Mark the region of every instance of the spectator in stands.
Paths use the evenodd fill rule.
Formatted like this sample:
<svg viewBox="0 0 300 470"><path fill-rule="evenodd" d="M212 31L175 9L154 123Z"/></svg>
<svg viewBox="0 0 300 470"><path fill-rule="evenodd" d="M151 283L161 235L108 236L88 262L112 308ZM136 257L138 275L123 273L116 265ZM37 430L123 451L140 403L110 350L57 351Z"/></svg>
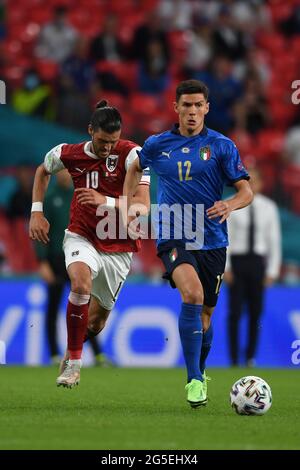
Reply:
<svg viewBox="0 0 300 470"><path fill-rule="evenodd" d="M24 77L22 86L14 91L12 97L12 107L19 113L40 117L49 120L53 120L55 116L55 110L51 86L43 83L37 71L33 69L27 71Z"/></svg>
<svg viewBox="0 0 300 470"><path fill-rule="evenodd" d="M231 14L231 10L225 5L223 5L220 10L220 11L216 27L213 33L214 49L216 55L222 55L227 57L233 61L243 60L245 57L247 49L246 33L239 29Z"/></svg>
<svg viewBox="0 0 300 470"><path fill-rule="evenodd" d="M164 91L168 86L170 78L168 72L168 64L160 41L156 40L153 40L148 43L144 59L140 62L139 81L139 90L145 93L154 94L158 94Z"/></svg>
<svg viewBox="0 0 300 470"><path fill-rule="evenodd" d="M213 49L212 38L212 29L210 21L205 17L201 16L199 17L195 17L193 23L193 27L189 33L189 45L186 56L185 63L186 75L189 76L196 71L200 71L206 67L212 58Z"/></svg>
<svg viewBox="0 0 300 470"><path fill-rule="evenodd" d="M1 40L6 36L5 19L6 13L5 2L4 0L0 0L0 40Z"/></svg>
<svg viewBox="0 0 300 470"><path fill-rule="evenodd" d="M226 134L233 127L233 107L237 101L242 95L242 85L240 81L234 77L232 71L233 65L232 61L225 56L214 57L211 66L207 71L195 72L191 77L205 82L210 90L210 111L207 116L206 119L207 126L213 128L218 131Z"/></svg>
<svg viewBox="0 0 300 470"><path fill-rule="evenodd" d="M263 308L263 303L265 288L272 285L279 276L281 260L281 234L278 209L274 202L261 194L263 183L262 176L256 168L249 172L251 177L250 182L254 197L252 204L245 208L232 213L228 220L229 238L229 243L226 269L224 280L229 284L228 319L228 327L230 358L232 365L238 365L239 361L238 327L244 304L248 307L249 324L248 329L248 340L246 352L246 364L251 367L255 365L255 355L257 347L259 332L259 323Z"/></svg>
<svg viewBox="0 0 300 470"><path fill-rule="evenodd" d="M161 24L161 20L157 12L151 12L147 18L145 23L138 27L135 32L133 38L131 49L131 55L133 59L137 60L142 61L147 59L148 50L148 46L150 42L156 41L160 43L162 52L164 56L164 60L169 64L170 56L170 51L167 33L164 30Z"/></svg>
<svg viewBox="0 0 300 470"><path fill-rule="evenodd" d="M16 175L18 183L18 186L15 192L12 194L7 207L7 215L10 219L14 219L20 217L25 218L29 220L31 212L32 193L33 177L32 169L28 166L24 164L20 164L17 168L17 172Z"/></svg>
<svg viewBox="0 0 300 470"><path fill-rule="evenodd" d="M294 126L288 130L285 137L284 146L284 156L287 163L294 164L300 167L300 112L298 118L294 122Z"/></svg>
<svg viewBox="0 0 300 470"><path fill-rule="evenodd" d="M289 17L280 23L281 30L285 36L290 37L300 34L300 5L298 4L299 5L294 5L291 13Z"/></svg>
<svg viewBox="0 0 300 470"><path fill-rule="evenodd" d="M63 6L57 6L54 11L54 16L52 21L42 27L35 52L38 58L50 60L61 63L73 53L78 35L75 29L67 23L67 9Z"/></svg>
<svg viewBox="0 0 300 470"><path fill-rule="evenodd" d="M157 11L161 19L164 26L165 30L170 31L182 30L182 31L190 29L192 26L193 6L193 2L190 0L161 0Z"/></svg>
<svg viewBox="0 0 300 470"><path fill-rule="evenodd" d="M91 104L90 99L94 86L96 86L96 73L92 63L89 58L88 47L88 42L81 38L77 40L77 45L76 50L62 63L59 81L58 106L58 119L61 124L81 130L85 130L87 120L89 120Z"/></svg>
<svg viewBox="0 0 300 470"><path fill-rule="evenodd" d="M101 61L107 61L118 62L124 60L126 57L124 46L118 37L118 19L115 15L111 14L106 17L104 24L99 33L96 37L92 40L90 48L90 57L94 62Z"/></svg>
<svg viewBox="0 0 300 470"><path fill-rule="evenodd" d="M267 110L267 104L263 93L262 88L257 76L249 74L244 85L245 91L241 99L236 104L234 108L235 124L236 127L244 129L251 134L255 134L259 132L264 128L265 128L269 121L269 116Z"/></svg>

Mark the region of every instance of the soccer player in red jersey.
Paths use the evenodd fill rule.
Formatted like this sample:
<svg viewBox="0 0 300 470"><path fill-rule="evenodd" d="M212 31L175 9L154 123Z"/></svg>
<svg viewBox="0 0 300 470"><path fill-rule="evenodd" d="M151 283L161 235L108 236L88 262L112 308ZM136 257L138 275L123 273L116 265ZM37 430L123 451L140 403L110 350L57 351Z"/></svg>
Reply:
<svg viewBox="0 0 300 470"><path fill-rule="evenodd" d="M75 190L70 211L70 221L65 233L63 245L67 270L71 283L71 291L68 298L67 315L67 352L64 364L56 381L57 385L70 388L79 383L80 377L81 358L84 340L90 336L95 336L103 329L129 271L133 253L139 250L141 240L128 237L125 228L125 236L121 235L119 229L120 221L116 215L118 211L127 169L137 156L138 145L130 141L120 139L122 119L118 110L109 106L104 100L98 104L92 116L88 129L92 141L75 144L61 144L53 148L46 154L44 162L37 169L34 182L32 212L29 230L30 238L44 243L48 242L49 223L43 214L43 201L51 175L67 168L73 180ZM150 178L146 170L135 194L134 202L143 206L146 210L150 207L149 186ZM99 229L101 221L116 221L114 237Z"/></svg>

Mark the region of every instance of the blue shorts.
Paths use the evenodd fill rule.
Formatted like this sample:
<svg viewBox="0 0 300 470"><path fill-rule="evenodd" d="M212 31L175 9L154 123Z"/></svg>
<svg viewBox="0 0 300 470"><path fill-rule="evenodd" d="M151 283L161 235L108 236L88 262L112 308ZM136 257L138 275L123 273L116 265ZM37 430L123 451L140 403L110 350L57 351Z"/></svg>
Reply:
<svg viewBox="0 0 300 470"><path fill-rule="evenodd" d="M166 272L163 276L163 278L169 280L170 284L173 288L177 288L172 278L172 274L175 268L181 264L186 263L193 266L197 273L204 290L204 306L213 307L216 305L224 273L226 260L226 248L227 247L209 250L187 250L179 243L175 241L169 241L159 245L157 255L162 261L166 269Z"/></svg>

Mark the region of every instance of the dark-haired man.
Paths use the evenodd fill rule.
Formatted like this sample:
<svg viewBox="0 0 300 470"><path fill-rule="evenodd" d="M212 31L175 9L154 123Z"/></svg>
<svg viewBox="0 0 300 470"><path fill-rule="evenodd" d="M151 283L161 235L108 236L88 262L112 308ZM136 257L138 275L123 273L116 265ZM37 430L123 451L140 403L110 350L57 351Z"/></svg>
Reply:
<svg viewBox="0 0 300 470"><path fill-rule="evenodd" d="M92 115L88 131L91 137L91 141L78 144L60 144L47 153L43 164L38 167L34 180L32 214L30 224L30 238L47 243L48 239L49 224L43 214L43 202L50 175L67 168L72 178L75 189L70 212L70 221L63 244L67 270L72 285L67 308L67 327L68 339L67 354L59 377L56 382L58 386L71 387L79 383L83 343L86 337L97 334L103 329L129 271L133 251L138 251L140 244L139 240L119 236L119 224L115 212L119 207L119 197L122 193L126 172L136 157L139 147L133 142L120 139L121 131L121 117L117 109L107 106L107 101L101 101ZM149 177L145 174L134 196L135 202L142 204L146 208L150 206L149 193ZM111 218L115 234L105 233L105 223L101 231L101 221ZM103 209L99 217L99 205Z"/></svg>
<svg viewBox="0 0 300 470"><path fill-rule="evenodd" d="M228 242L226 220L232 211L248 205L252 200L252 193L248 181L249 177L240 159L238 151L234 143L222 134L207 128L204 124L204 119L209 110L208 89L204 83L196 80L186 80L177 87L174 108L179 117L179 123L171 130L149 138L139 152L139 158L134 161L127 173L123 193L128 196L129 207L144 168L150 166L159 177L158 200L159 207L171 207L174 214L167 221L162 211L157 218L157 238L158 254L166 268L166 277L173 287L177 287L182 297L182 306L179 318L179 332L187 369L187 400L193 408L207 404L207 380L205 372L205 362L211 346L212 336L211 316L216 305L225 267L226 249ZM226 183L234 186L237 192L233 198L225 201L221 200L223 188Z"/></svg>

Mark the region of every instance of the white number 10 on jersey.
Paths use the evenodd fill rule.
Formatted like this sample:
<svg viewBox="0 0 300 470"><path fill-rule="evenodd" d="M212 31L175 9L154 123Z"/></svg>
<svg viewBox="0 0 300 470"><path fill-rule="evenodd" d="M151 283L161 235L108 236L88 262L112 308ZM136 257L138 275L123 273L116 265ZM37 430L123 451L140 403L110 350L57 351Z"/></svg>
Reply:
<svg viewBox="0 0 300 470"><path fill-rule="evenodd" d="M98 171L94 171L90 172L87 172L86 177L86 186L87 188L98 189L99 177Z"/></svg>

